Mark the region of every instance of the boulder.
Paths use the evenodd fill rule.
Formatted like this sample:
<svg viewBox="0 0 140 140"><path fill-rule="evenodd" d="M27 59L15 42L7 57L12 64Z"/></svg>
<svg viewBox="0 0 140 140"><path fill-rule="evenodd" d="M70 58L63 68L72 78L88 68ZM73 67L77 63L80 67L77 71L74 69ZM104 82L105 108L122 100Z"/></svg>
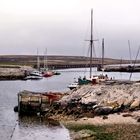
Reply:
<svg viewBox="0 0 140 140"><path fill-rule="evenodd" d="M111 106L107 106L103 107L99 107L94 110L95 115L107 115L111 113L113 109Z"/></svg>
<svg viewBox="0 0 140 140"><path fill-rule="evenodd" d="M134 100L133 97L130 96L130 97L125 100L123 104L126 108L129 107Z"/></svg>
<svg viewBox="0 0 140 140"><path fill-rule="evenodd" d="M87 97L89 98L83 98L81 99L81 103L86 104L90 104L88 103L92 104L90 103L94 104L97 104L98 100L97 102L97 99L93 99L92 97Z"/></svg>
<svg viewBox="0 0 140 140"><path fill-rule="evenodd" d="M130 109L134 109L139 108L140 102L140 100L139 99L135 99L130 106Z"/></svg>

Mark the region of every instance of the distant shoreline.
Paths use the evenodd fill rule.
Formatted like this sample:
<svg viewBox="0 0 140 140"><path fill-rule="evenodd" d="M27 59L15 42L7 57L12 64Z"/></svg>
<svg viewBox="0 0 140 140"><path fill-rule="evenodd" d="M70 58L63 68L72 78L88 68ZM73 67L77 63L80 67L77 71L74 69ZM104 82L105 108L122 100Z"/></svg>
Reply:
<svg viewBox="0 0 140 140"><path fill-rule="evenodd" d="M48 55L46 60L48 65L48 67L53 68L65 68L64 65L67 66L71 67L69 68L74 68L76 65L76 68L85 67L89 65L89 57L81 56L72 56L52 55ZM25 65L29 66L36 67L37 63L37 55L0 55L0 65ZM125 60L109 58L105 58L104 60L104 64L106 65L117 64L125 64L130 62L129 60ZM101 58L93 58L93 65L101 65ZM43 55L39 55L40 61L40 65L44 66L43 65L44 61L44 57ZM138 60L137 63L140 63L140 60ZM134 60L133 61L134 63Z"/></svg>

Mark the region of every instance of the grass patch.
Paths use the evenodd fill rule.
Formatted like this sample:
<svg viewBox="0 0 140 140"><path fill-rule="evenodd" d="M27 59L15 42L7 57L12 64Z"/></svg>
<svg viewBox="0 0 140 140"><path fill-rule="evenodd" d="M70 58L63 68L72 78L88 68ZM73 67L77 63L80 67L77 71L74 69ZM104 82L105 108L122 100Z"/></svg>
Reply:
<svg viewBox="0 0 140 140"><path fill-rule="evenodd" d="M69 124L65 127L71 131L78 132L82 130L89 130L93 132L94 134L94 140L115 140L117 137L117 132L106 132L106 127L104 126L98 126L85 124L81 125L83 124L75 124L77 125L71 124Z"/></svg>
<svg viewBox="0 0 140 140"><path fill-rule="evenodd" d="M95 136L96 140L116 140L117 136L117 134L115 133L110 133L104 132L106 133L101 132L99 134L98 132Z"/></svg>
<svg viewBox="0 0 140 140"><path fill-rule="evenodd" d="M80 124L76 125L70 124L66 126L69 130L72 130L76 132L84 129L90 130L96 132L101 131L104 129L100 126L88 125L89 124L83 125Z"/></svg>

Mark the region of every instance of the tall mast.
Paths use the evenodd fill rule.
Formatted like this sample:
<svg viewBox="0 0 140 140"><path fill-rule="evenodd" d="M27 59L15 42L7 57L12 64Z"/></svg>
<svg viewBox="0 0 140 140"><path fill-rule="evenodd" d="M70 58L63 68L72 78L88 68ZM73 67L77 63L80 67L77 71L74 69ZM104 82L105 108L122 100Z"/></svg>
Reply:
<svg viewBox="0 0 140 140"><path fill-rule="evenodd" d="M48 68L47 67L47 49L46 47L44 54L44 69Z"/></svg>
<svg viewBox="0 0 140 140"><path fill-rule="evenodd" d="M39 53L37 48L37 70L40 70L40 62L38 61L40 61L39 57Z"/></svg>
<svg viewBox="0 0 140 140"><path fill-rule="evenodd" d="M128 40L129 51L130 59L130 65L132 65L132 59L131 50L130 41Z"/></svg>
<svg viewBox="0 0 140 140"><path fill-rule="evenodd" d="M104 68L104 37L102 40L102 68Z"/></svg>
<svg viewBox="0 0 140 140"><path fill-rule="evenodd" d="M92 58L93 44L93 9L91 9L91 33L90 46L90 79L92 76Z"/></svg>

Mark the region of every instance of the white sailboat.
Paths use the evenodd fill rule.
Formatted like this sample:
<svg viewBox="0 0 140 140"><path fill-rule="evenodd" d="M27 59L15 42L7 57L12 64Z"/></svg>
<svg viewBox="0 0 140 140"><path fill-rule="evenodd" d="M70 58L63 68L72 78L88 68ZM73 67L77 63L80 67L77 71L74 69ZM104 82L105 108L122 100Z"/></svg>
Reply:
<svg viewBox="0 0 140 140"><path fill-rule="evenodd" d="M86 40L90 42L90 69L89 78L84 77L84 78L79 77L78 80L78 84L75 82L69 85L68 87L70 88L74 88L78 86L79 85L88 84L89 83L93 83L93 84L100 81L106 80L108 78L106 74L105 77L103 74L99 75L96 75L92 76L92 61L93 55L94 45L94 41L98 41L99 40L94 40L93 37L93 9L91 9L91 31L90 40ZM104 48L104 39L102 43L102 44Z"/></svg>
<svg viewBox="0 0 140 140"><path fill-rule="evenodd" d="M40 71L40 61L38 53L38 48L37 51L37 70L31 71L28 76L25 77L24 80L39 80L43 78L42 73Z"/></svg>

